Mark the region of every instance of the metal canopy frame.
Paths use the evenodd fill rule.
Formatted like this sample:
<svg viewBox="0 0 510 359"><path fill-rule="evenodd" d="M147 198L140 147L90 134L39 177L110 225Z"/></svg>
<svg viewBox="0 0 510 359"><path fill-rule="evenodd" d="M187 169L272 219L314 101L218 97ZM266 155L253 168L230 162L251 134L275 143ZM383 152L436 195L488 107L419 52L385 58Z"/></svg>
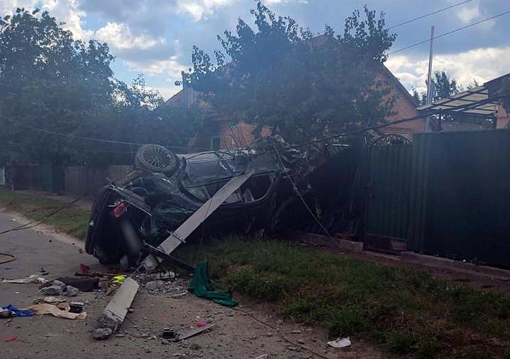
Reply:
<svg viewBox="0 0 510 359"><path fill-rule="evenodd" d="M495 107L498 103L500 98L499 96L489 97L489 89L484 85L483 85L437 101L431 104L421 106L416 109L421 113L436 114L467 115L487 118L490 117L495 117Z"/></svg>

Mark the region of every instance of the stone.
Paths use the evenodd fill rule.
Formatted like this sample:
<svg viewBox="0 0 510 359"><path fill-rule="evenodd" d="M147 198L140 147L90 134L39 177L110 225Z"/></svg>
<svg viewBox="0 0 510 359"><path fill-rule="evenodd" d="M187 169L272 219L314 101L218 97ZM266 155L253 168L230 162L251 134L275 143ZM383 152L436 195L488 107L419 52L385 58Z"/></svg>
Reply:
<svg viewBox="0 0 510 359"><path fill-rule="evenodd" d="M74 297L78 295L80 293L79 289L76 288L71 286L67 286L66 288L65 295L70 297Z"/></svg>
<svg viewBox="0 0 510 359"><path fill-rule="evenodd" d="M189 348L192 350L200 350L201 348L201 346L195 343L191 344Z"/></svg>
<svg viewBox="0 0 510 359"><path fill-rule="evenodd" d="M154 291L157 290L158 287L156 281L150 281L145 284L145 288L150 291Z"/></svg>

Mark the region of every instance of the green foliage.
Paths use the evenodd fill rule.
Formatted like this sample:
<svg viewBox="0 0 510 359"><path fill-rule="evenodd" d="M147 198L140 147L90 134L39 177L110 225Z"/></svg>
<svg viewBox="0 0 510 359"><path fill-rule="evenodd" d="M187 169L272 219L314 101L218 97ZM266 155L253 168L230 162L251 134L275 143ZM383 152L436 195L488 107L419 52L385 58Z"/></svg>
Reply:
<svg viewBox="0 0 510 359"><path fill-rule="evenodd" d="M231 289L255 299L274 303L283 315L300 322L319 326L328 330L330 337L349 336L361 337L394 353L420 358L503 358L504 349L509 343L510 325L507 318L510 312L510 300L501 294L476 290L437 279L422 271L387 266L340 253L330 253L300 248L287 243L268 240L248 240L237 238L229 238L224 240L205 243L201 246L188 244L177 251L180 257L197 260L208 259L216 285Z"/></svg>
<svg viewBox="0 0 510 359"><path fill-rule="evenodd" d="M240 18L235 33L227 30L218 39L223 50L215 52L215 62L203 51L195 46L192 53L193 69L188 73L183 73L183 79L201 93L217 112L253 123L277 127L285 137L292 141L339 133L362 126L380 123L391 112L393 101L385 84L376 79L386 58L386 53L396 38L385 29L384 13L377 18L376 13L365 8L363 13L356 11L346 20L343 36L335 34L332 28L326 27L324 33L315 37L310 31L302 30L292 18L277 16L259 1L252 12L256 29Z"/></svg>
<svg viewBox="0 0 510 359"><path fill-rule="evenodd" d="M452 96L461 92L462 88L458 86L457 81L449 76L446 71L436 71L432 79L432 87L433 91L432 100L434 102L439 100L445 98ZM413 92L413 97L418 100L421 105L426 104L427 96L425 92L421 93L421 98L418 93L415 89ZM428 86L427 81L426 84Z"/></svg>

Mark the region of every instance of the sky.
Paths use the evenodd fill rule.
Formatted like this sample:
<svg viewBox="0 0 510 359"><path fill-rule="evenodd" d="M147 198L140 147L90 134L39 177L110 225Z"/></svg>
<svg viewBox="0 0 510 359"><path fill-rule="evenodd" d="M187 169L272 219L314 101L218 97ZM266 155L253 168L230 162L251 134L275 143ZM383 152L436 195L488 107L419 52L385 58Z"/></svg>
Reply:
<svg viewBox="0 0 510 359"><path fill-rule="evenodd" d="M221 48L216 36L227 30L234 30L239 18L251 23L249 10L255 7L254 0L0 0L0 11L2 15L8 14L18 7L29 9L38 8L49 12L79 39L96 39L109 44L111 52L116 58L112 67L117 78L129 83L140 73L144 74L149 87L159 91L166 100L181 89L175 85L182 71L190 68L192 46L196 45L209 52ZM475 81L482 83L510 72L510 14L491 20L434 40L434 71L445 71L465 87ZM391 29L398 36L392 48L386 65L408 90L416 88L420 92L424 91L428 66L429 44L425 43L402 51L397 51L430 38L430 28L434 25L436 36L464 27L510 10L510 0L469 0L463 4L413 22ZM341 33L343 29L345 18L366 5L372 10L383 11L386 15L386 24L390 27L465 1L458 0L263 0L265 4L278 15L292 17L302 26L316 33L323 31L326 24Z"/></svg>

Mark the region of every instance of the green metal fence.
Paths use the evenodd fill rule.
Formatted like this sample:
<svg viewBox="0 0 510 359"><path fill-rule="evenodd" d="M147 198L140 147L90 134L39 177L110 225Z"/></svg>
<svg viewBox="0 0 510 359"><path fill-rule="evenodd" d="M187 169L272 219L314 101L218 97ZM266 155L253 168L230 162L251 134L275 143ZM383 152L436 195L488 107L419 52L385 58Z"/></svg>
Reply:
<svg viewBox="0 0 510 359"><path fill-rule="evenodd" d="M460 259L477 260L495 265L510 267L510 130L494 130L490 131L434 133L415 135L412 145L374 147L369 151L367 180L372 193L367 201L367 234L398 238L406 241L408 249L434 255L441 255Z"/></svg>

